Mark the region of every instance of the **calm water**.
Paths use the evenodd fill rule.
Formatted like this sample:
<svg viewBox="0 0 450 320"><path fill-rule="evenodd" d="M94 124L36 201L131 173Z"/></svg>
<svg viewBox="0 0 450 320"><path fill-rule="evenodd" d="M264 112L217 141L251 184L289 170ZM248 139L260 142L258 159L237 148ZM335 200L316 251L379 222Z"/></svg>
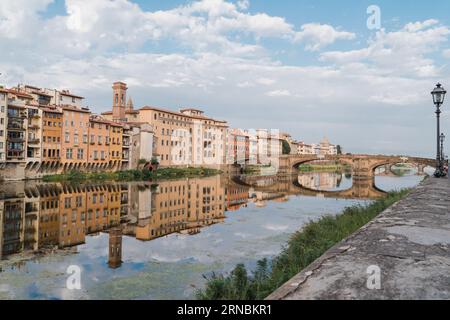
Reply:
<svg viewBox="0 0 450 320"><path fill-rule="evenodd" d="M310 220L317 219L324 215L338 213L347 206L370 201L363 194L381 195L384 191L416 186L424 177L414 175L396 176L379 176L370 184L354 186L349 175L332 173L306 173L291 181L263 183L264 187L250 188L220 176L203 179L186 179L153 185L143 183L69 185L35 183L3 185L0 190L0 299L190 299L204 283L203 275L213 272L228 272L238 263L243 262L252 267L258 259L275 256L292 234ZM81 270L81 290L67 290L66 285L68 266L79 266ZM345 190L353 188L358 196L349 197Z"/></svg>

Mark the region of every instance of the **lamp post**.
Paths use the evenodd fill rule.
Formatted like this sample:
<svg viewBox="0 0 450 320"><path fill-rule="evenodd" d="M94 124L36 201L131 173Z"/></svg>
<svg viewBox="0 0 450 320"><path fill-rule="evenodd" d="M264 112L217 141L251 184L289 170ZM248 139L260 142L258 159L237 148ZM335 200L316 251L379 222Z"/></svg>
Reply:
<svg viewBox="0 0 450 320"><path fill-rule="evenodd" d="M437 125L437 149L436 164L436 168L435 177L443 177L444 175L443 169L443 165L441 149L441 144L440 121L440 116L441 112L440 108L444 101L446 93L447 93L439 82L431 93L433 98L433 101L436 107Z"/></svg>
<svg viewBox="0 0 450 320"><path fill-rule="evenodd" d="M443 133L441 133L440 138L440 148L441 158L440 167L441 171L443 174L443 176L446 176L446 173L444 169L445 161L444 148L445 134Z"/></svg>

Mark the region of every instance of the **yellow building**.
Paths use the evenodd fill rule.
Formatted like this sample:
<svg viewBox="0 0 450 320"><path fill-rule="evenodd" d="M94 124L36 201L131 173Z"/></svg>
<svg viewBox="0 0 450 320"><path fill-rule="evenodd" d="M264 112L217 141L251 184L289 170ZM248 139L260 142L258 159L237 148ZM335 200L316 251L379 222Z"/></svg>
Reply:
<svg viewBox="0 0 450 320"><path fill-rule="evenodd" d="M118 122L147 123L152 126L157 143L155 145L155 153L159 161L161 166L214 166L218 167L226 162L225 153L227 122L215 119L205 116L203 111L192 108L183 109L178 112L150 106L146 106L134 111L132 103L125 105L127 88L126 84L118 82L113 85L113 111L102 113L105 118Z"/></svg>

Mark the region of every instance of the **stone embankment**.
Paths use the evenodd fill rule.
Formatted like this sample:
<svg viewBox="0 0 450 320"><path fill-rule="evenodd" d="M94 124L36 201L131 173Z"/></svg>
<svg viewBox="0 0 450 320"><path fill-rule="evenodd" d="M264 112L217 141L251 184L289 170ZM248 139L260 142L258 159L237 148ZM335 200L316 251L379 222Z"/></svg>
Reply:
<svg viewBox="0 0 450 320"><path fill-rule="evenodd" d="M312 264L267 298L271 300L298 300L321 299L334 300L359 299L363 300L370 299L382 300L387 299L405 299L409 300L428 299L450 299L450 180L429 178L412 191L407 197L385 211L374 220L351 236L332 248Z"/></svg>

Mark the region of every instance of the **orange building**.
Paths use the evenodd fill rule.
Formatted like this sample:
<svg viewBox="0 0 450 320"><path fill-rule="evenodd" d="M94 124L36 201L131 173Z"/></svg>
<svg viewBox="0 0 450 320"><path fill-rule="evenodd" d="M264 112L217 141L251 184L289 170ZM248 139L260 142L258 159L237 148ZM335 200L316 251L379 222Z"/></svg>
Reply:
<svg viewBox="0 0 450 320"><path fill-rule="evenodd" d="M40 248L46 246L54 246L59 244L60 230L59 218L60 216L60 201L59 203L60 196L60 192L57 188L53 187L49 187L48 189L43 191L40 198L39 231L39 238L38 247Z"/></svg>
<svg viewBox="0 0 450 320"><path fill-rule="evenodd" d="M67 187L62 194L61 192L60 201L59 240L59 246L62 247L72 246L85 243L85 234L86 212L86 193L81 190L76 190L78 189Z"/></svg>
<svg viewBox="0 0 450 320"><path fill-rule="evenodd" d="M61 154L61 149L63 113L55 108L43 108L43 122L42 145L42 162L44 166L51 168L55 167L55 169L60 162Z"/></svg>
<svg viewBox="0 0 450 320"><path fill-rule="evenodd" d="M204 179L193 179L174 181L166 181L160 183L157 191L151 193L151 203L145 206L151 207L151 214L147 218L139 219L135 231L135 235L137 239L146 241L174 233L186 233L191 234L198 233L202 227L222 222L225 218L224 213L225 190L221 183L220 177L213 177ZM142 201L139 206L145 205Z"/></svg>
<svg viewBox="0 0 450 320"><path fill-rule="evenodd" d="M107 142L109 146L109 167L119 169L122 167L122 144L123 126L119 124L114 122L109 122L109 137L107 138Z"/></svg>
<svg viewBox="0 0 450 320"><path fill-rule="evenodd" d="M90 111L85 108L78 108L70 106L62 106L63 118L61 150L61 162L64 166L64 170L80 169L86 165L88 158L88 145L89 123L89 119Z"/></svg>
<svg viewBox="0 0 450 320"><path fill-rule="evenodd" d="M110 133L110 122L98 116L91 116L89 120L89 131L88 164L89 168L97 169L101 168L105 168L108 166L110 159L109 155L110 149L109 145L110 145L109 137Z"/></svg>
<svg viewBox="0 0 450 320"><path fill-rule="evenodd" d="M86 225L87 229L87 233L93 233L108 229L109 222L108 197L108 190L106 186L95 186L90 188L89 192L86 192L87 210L87 221Z"/></svg>

